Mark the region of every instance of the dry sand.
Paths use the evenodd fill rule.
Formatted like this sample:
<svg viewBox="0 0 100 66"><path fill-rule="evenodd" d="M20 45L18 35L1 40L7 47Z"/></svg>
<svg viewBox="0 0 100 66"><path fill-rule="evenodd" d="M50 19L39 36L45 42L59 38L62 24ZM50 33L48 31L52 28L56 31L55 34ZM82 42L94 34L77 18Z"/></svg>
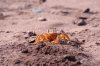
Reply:
<svg viewBox="0 0 100 66"><path fill-rule="evenodd" d="M48 0L45 2L41 4L40 5L38 0L0 0L0 41L0 66L40 66L37 64L41 63L39 64L43 63L47 65L39 65L42 66L55 66L57 65L51 65L49 64L53 62L56 64L56 60L58 64L57 66L60 66L59 64L62 64L62 66L73 66L78 66L78 65L74 65L77 64L78 60L74 61L76 62L70 61L68 59L68 63L67 61L63 63L61 60L63 58L67 55L70 55L75 51L78 51L73 54L74 57L79 57L78 54L79 53L85 52L87 56L88 54L90 57L85 60L88 60L90 62L84 61L83 60L83 64L79 64L79 65L80 66L100 66L100 33L100 10L99 5L100 7L100 1L98 0ZM63 45L51 46L50 46L52 50L46 50L48 51L52 51L48 53L50 55L46 55L44 52L45 47L39 51L40 53L37 52L35 45L30 45L25 39L25 37L29 31L34 31L38 34L45 33L49 29L54 27L58 29L56 30L59 31L62 29L69 34L71 39L76 38L80 41L81 41L85 40L84 44L80 45L83 47L83 50L79 51L81 50L75 48L74 51L70 51L69 52L69 53L60 54L60 52L63 52L61 48L62 46ZM78 26L77 24L73 24L73 22L78 21L79 21L78 17L85 17L87 18L86 22L87 24L83 26ZM35 7L42 9L42 12L40 13L36 13L32 12L32 9ZM30 51L30 53L28 54L23 55L21 52L24 48L28 48ZM84 10L88 8L90 8L91 13L83 13ZM39 19L37 19L41 17L46 18L46 21L39 21ZM51 52L56 50L52 47L55 47L59 49L60 51L53 52L56 54L54 54ZM72 49L73 48L67 48L69 47L64 45L65 48L64 50L68 51L68 50L65 49ZM19 64L13 63L17 60L18 60L17 63ZM50 60L49 58L53 59L50 62L49 59ZM20 64L20 58L22 62ZM25 65L24 65L25 63L29 63ZM48 48L48 44L46 47ZM54 55L57 54L57 56ZM47 61L49 61L48 64ZM42 50L43 52L40 51ZM36 46L38 46L37 44ZM60 59L59 57L60 55ZM44 60L45 58L45 62ZM31 49L32 48L34 49ZM85 63L86 62L88 63Z"/></svg>

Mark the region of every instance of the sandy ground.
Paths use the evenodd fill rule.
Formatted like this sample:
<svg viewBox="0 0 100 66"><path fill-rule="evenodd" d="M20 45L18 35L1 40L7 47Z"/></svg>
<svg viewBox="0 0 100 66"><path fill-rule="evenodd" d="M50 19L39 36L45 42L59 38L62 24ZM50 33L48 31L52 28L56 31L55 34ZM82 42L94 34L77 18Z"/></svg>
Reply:
<svg viewBox="0 0 100 66"><path fill-rule="evenodd" d="M6 65L2 65L3 62L5 64L6 61L4 60L2 61L2 57L5 58L12 59L11 57L15 56L15 60L16 58L18 59L20 55L19 55L20 53L16 51L16 47L15 49L13 48L7 49L7 47L12 47L12 45L21 44L23 45L24 43L27 44L27 43L24 37L26 36L29 31L34 31L38 34L39 34L47 32L48 29L53 28L57 28L57 31L59 31L62 29L69 34L69 35L71 39L76 38L81 41L85 40L84 44L80 45L83 47L83 51L86 53L87 53L92 56L91 62L93 62L90 64L95 64L92 66L100 66L100 30L100 10L99 5L100 7L100 1L98 0L48 0L45 2L41 4L39 4L38 0L0 0L0 5L3 5L1 6L0 7L0 13L4 15L1 15L0 18L0 58L1 56L0 60L0 66L12 66L14 65L10 65L9 61ZM73 22L79 21L78 17L85 17L87 18L86 22L87 24L83 26L78 26L77 24L73 24ZM36 7L42 9L42 12L40 13L36 13L32 12L32 8L33 10L35 6ZM90 11L93 13L83 13L86 8L90 8ZM39 18L41 17L46 18L46 21L40 21ZM37 66L39 65L31 65L30 66ZM30 54L31 57L34 54ZM26 65L20 65L20 66L24 66ZM6 51L7 52L9 53L7 55ZM89 65L87 66L91 66L93 65ZM10 51L7 51L8 49ZM12 61L11 64L13 64ZM29 65L27 65L25 66L29 66ZM76 51L78 51L77 49ZM66 55L65 53L64 55ZM40 56L42 56L41 54ZM20 58L22 58L21 56ZM35 60L34 62L36 62ZM67 66L66 64L65 66Z"/></svg>

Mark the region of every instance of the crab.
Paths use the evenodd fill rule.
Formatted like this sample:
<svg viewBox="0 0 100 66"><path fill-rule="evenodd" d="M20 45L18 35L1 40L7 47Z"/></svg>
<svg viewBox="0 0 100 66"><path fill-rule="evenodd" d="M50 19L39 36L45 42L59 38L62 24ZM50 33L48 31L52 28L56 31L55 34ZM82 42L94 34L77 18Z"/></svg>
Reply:
<svg viewBox="0 0 100 66"><path fill-rule="evenodd" d="M47 44L51 43L54 44L60 44L60 43L69 41L70 39L67 33L65 33L62 29L58 34L56 30L57 29L53 29L53 32L49 32L49 29L48 32L40 35L37 35L35 38L35 42L33 43L37 44L42 43Z"/></svg>

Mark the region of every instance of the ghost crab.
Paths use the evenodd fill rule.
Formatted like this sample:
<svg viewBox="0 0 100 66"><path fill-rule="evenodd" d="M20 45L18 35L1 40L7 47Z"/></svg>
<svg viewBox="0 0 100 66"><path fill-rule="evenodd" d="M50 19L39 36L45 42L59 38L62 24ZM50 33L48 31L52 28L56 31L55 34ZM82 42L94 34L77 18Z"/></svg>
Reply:
<svg viewBox="0 0 100 66"><path fill-rule="evenodd" d="M51 43L49 44L61 44L61 43L69 41L70 39L67 33L65 33L62 29L58 34L55 27L54 29L53 27L53 32L49 32L49 29L48 32L40 35L37 35L35 38L35 42L33 43L37 44L42 43L47 44Z"/></svg>

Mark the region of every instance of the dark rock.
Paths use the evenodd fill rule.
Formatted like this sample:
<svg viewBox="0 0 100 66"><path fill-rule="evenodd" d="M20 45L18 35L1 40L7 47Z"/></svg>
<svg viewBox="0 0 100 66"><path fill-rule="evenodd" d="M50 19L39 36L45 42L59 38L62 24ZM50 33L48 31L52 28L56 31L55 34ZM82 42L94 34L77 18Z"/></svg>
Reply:
<svg viewBox="0 0 100 66"><path fill-rule="evenodd" d="M29 53L28 49L26 49L21 52L23 53Z"/></svg>
<svg viewBox="0 0 100 66"><path fill-rule="evenodd" d="M67 60L75 62L76 60L75 56L65 56L64 59L66 60L67 58Z"/></svg>
<svg viewBox="0 0 100 66"><path fill-rule="evenodd" d="M10 33L12 31L6 31L6 33Z"/></svg>
<svg viewBox="0 0 100 66"><path fill-rule="evenodd" d="M32 36L36 36L36 33L34 32L30 32L28 33L29 37Z"/></svg>
<svg viewBox="0 0 100 66"><path fill-rule="evenodd" d="M26 39L28 39L27 35L25 38Z"/></svg>
<svg viewBox="0 0 100 66"><path fill-rule="evenodd" d="M77 62L77 65L81 65L82 64L79 60L79 62Z"/></svg>
<svg viewBox="0 0 100 66"><path fill-rule="evenodd" d="M22 62L20 60L16 60L15 63L16 64L20 64Z"/></svg>
<svg viewBox="0 0 100 66"><path fill-rule="evenodd" d="M86 8L88 9L85 9L83 13L90 13L90 8Z"/></svg>
<svg viewBox="0 0 100 66"><path fill-rule="evenodd" d="M77 25L79 26L83 26L87 24L86 23L85 20L81 19L82 20L79 20Z"/></svg>
<svg viewBox="0 0 100 66"><path fill-rule="evenodd" d="M85 41L86 40L82 40L83 44Z"/></svg>
<svg viewBox="0 0 100 66"><path fill-rule="evenodd" d="M47 1L45 0L40 0L40 4L44 3L45 2Z"/></svg>
<svg viewBox="0 0 100 66"><path fill-rule="evenodd" d="M42 2L46 2L46 0L42 0Z"/></svg>
<svg viewBox="0 0 100 66"><path fill-rule="evenodd" d="M100 45L100 42L96 42L96 45Z"/></svg>

